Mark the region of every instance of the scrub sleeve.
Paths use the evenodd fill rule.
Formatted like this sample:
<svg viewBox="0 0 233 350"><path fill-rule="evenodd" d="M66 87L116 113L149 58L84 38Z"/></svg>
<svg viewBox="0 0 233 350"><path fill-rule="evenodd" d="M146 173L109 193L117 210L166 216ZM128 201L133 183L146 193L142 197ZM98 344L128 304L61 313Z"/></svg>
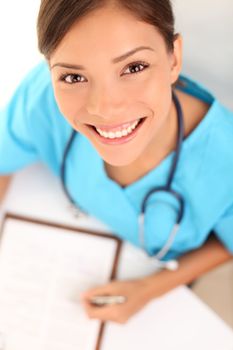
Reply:
<svg viewBox="0 0 233 350"><path fill-rule="evenodd" d="M28 112L27 108L28 98L30 98L28 91L30 87L25 79L17 88L8 104L0 112L0 174L9 174L29 164L38 160L38 155L31 139L31 133L28 120L29 120Z"/></svg>

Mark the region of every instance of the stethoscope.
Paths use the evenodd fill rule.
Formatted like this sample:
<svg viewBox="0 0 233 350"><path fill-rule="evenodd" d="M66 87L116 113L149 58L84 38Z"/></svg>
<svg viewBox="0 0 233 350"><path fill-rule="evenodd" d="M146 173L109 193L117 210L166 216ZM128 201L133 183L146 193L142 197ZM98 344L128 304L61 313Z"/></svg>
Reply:
<svg viewBox="0 0 233 350"><path fill-rule="evenodd" d="M181 152L181 149L184 136L184 127L183 112L179 101L173 90L172 92L172 97L175 104L177 114L178 128L176 146L172 163L167 180L166 185L152 188L144 197L141 207L141 212L138 218L139 230L139 239L142 248L146 251L144 238L145 238L144 228L145 226L145 211L148 200L151 195L160 192L168 194L174 198L178 204L178 208L176 211L176 221L164 245L159 251L159 252L151 257L159 270L165 268L171 271L176 270L179 266L178 260L161 261L163 259L170 249L173 243L181 224L184 212L184 200L181 194L171 188L171 185L174 178ZM60 171L63 189L71 204L71 207L77 217L89 215L74 201L67 188L66 183L66 163L67 157L72 145L77 132L73 129L64 151L61 167L61 173Z"/></svg>

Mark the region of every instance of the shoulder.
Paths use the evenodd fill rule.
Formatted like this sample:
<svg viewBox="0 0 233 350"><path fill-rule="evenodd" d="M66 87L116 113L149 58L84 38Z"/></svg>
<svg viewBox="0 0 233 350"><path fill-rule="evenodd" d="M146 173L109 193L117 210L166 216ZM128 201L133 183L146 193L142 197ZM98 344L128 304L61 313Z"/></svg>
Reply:
<svg viewBox="0 0 233 350"><path fill-rule="evenodd" d="M38 101L42 96L44 91L49 89L52 88L51 83L50 75L48 67L45 61L41 61L35 66L31 69L28 72L23 78L18 86L16 90L16 94L23 94L28 97L31 98L27 100L27 104L33 104L33 102Z"/></svg>
<svg viewBox="0 0 233 350"><path fill-rule="evenodd" d="M202 133L203 141L201 142L204 147L202 147L202 152L198 152L201 159L201 164L203 184L206 184L206 189L209 188L209 198L215 193L215 200L224 206L233 201L233 158L232 154L233 144L233 113L229 110L216 99L213 104L207 116L207 122L205 125L204 132Z"/></svg>
<svg viewBox="0 0 233 350"><path fill-rule="evenodd" d="M56 102L53 89L49 68L46 61L42 60L27 73L16 90L14 98L10 101L10 105L19 103L20 100L23 101L25 116L26 121L30 127L38 133L38 127L43 126L47 128L42 131L48 131L51 129L56 130L61 129L63 135L69 134L71 128L70 126L61 113Z"/></svg>
<svg viewBox="0 0 233 350"><path fill-rule="evenodd" d="M41 82L45 82L50 80L50 75L48 66L45 60L42 60L39 62L33 67L27 73L22 81L25 87L33 81L34 82L40 81Z"/></svg>
<svg viewBox="0 0 233 350"><path fill-rule="evenodd" d="M217 156L222 157L222 162L227 162L227 160L232 167L232 173L233 171L233 158L232 154L233 144L233 112L223 105L219 100L215 99L212 107L209 112L209 118L211 122L206 126L210 128L209 133L210 134L209 141L211 146L212 152L215 152L215 158L217 162Z"/></svg>
<svg viewBox="0 0 233 350"><path fill-rule="evenodd" d="M66 143L70 136L72 128L61 113L56 102L53 89L49 68L45 61L41 61L26 74L15 90L10 100L1 113L0 123L1 145L3 150L6 146L12 149L12 163L14 163L14 154L22 154L19 158L31 160L27 155L33 151L37 158L52 166L53 169L58 169L60 160Z"/></svg>
<svg viewBox="0 0 233 350"><path fill-rule="evenodd" d="M215 129L216 135L220 135L219 136L224 133L225 137L223 138L232 138L232 144L233 142L233 112L223 105L220 101L216 100L216 103L215 110L212 112L216 114L215 115L216 131Z"/></svg>
<svg viewBox="0 0 233 350"><path fill-rule="evenodd" d="M20 93L27 97L27 110L31 111L29 110L39 107L45 111L46 109L50 112L50 108L56 106L56 102L54 97L51 79L49 69L47 64L45 61L41 61L29 71L21 82L18 89Z"/></svg>
<svg viewBox="0 0 233 350"><path fill-rule="evenodd" d="M233 158L232 154L233 144L233 112L226 107L206 88L190 78L182 77L184 85L181 90L186 92L194 98L196 98L209 105L206 112L204 107L200 107L200 111L203 108L201 117L193 114L195 127L191 131L189 135L185 138L183 148L183 167L181 173L199 185L202 191L208 194L210 199L213 192L221 196L228 200L233 197Z"/></svg>
<svg viewBox="0 0 233 350"><path fill-rule="evenodd" d="M182 106L184 111L184 117L186 125L186 133L185 137L197 131L195 129L203 131L205 135L212 133L212 137L220 138L221 142L217 145L219 149L223 148L233 143L233 139L232 135L233 131L233 112L231 111L218 100L219 99L203 85L187 76L181 75L180 80L180 84L178 87L177 92L181 99Z"/></svg>

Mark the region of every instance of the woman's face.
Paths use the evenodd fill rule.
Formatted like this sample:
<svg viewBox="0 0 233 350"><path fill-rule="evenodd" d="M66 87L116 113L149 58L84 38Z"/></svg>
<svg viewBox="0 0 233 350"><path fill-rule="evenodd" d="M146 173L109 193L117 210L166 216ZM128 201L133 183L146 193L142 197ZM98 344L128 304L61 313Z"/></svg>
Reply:
<svg viewBox="0 0 233 350"><path fill-rule="evenodd" d="M129 13L118 9L105 8L95 11L76 23L66 35L51 56L49 62L56 101L61 112L74 129L86 136L106 163L115 166L123 166L131 164L144 155L160 136L161 132L171 113L171 84L175 82L180 72L180 45L176 47L174 53L168 53L163 38L153 26L138 20ZM140 119L144 119L137 124Z"/></svg>

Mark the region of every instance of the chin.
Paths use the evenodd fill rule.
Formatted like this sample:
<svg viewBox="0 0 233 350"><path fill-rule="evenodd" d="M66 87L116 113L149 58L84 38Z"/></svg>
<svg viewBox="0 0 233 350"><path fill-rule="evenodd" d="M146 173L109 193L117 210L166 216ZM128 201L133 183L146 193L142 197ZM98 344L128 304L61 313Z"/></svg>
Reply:
<svg viewBox="0 0 233 350"><path fill-rule="evenodd" d="M116 167L124 167L128 166L132 164L136 161L137 158L135 157L122 157L122 155L119 155L119 157L107 157L100 154L101 157L108 165Z"/></svg>

